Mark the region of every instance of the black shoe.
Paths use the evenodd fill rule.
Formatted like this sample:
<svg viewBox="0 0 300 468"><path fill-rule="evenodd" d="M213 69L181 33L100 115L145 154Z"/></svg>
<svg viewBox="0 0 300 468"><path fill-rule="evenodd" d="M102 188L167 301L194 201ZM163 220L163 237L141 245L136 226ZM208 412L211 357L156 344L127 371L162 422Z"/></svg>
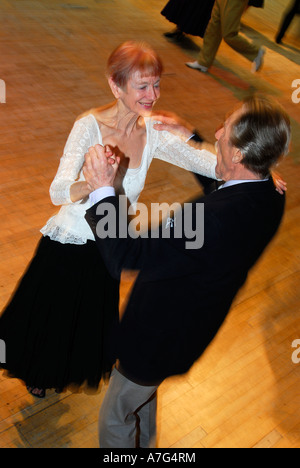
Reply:
<svg viewBox="0 0 300 468"><path fill-rule="evenodd" d="M45 398L46 394L46 390L44 389L32 386L27 386L27 391L33 396L37 398L41 399Z"/></svg>
<svg viewBox="0 0 300 468"><path fill-rule="evenodd" d="M182 39L184 37L184 33L183 33L178 29L176 29L176 30L164 33L164 35L165 37L173 39L178 40Z"/></svg>

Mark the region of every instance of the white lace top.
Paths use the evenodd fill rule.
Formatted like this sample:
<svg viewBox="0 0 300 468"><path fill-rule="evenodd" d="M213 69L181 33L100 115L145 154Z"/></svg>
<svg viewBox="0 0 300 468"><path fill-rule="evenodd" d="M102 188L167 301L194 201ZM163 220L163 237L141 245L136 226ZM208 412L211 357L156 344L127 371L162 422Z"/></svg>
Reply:
<svg viewBox="0 0 300 468"><path fill-rule="evenodd" d="M97 144L102 144L102 138L99 126L93 114L89 114L76 122L67 140L57 173L50 187L50 196L54 205L62 205L60 211L48 220L47 224L41 229L43 235L61 243L84 244L89 240L94 240L93 234L84 217L87 210L90 206L88 197L73 204L70 198L70 187L77 181L84 181L82 170L85 154L90 146ZM115 184L116 193L126 195L132 205L136 203L144 187L148 169L153 158L157 158L193 172L215 179L216 156L205 150L196 150L185 143L179 138L165 131L156 131L153 127L154 121L149 118L145 119L147 132L147 142L144 150L140 167L135 169L127 169L119 168Z"/></svg>

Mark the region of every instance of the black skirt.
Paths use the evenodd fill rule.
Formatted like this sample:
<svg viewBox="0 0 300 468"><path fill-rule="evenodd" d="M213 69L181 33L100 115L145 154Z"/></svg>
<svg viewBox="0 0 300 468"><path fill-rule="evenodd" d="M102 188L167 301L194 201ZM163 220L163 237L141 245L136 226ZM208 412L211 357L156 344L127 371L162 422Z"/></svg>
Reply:
<svg viewBox="0 0 300 468"><path fill-rule="evenodd" d="M249 4L249 6L253 6L259 8L264 8L264 0L249 0L248 6Z"/></svg>
<svg viewBox="0 0 300 468"><path fill-rule="evenodd" d="M9 376L21 379L28 385L40 388L64 388L72 384L79 386L83 384L96 389L102 377L110 373L116 357L111 344L111 338L118 325L119 295L119 282L110 276L97 249L95 242L89 241L84 245L61 244L43 236L34 257L5 310L0 317L0 339L4 340L6 348L6 363L0 366L6 370Z"/></svg>
<svg viewBox="0 0 300 468"><path fill-rule="evenodd" d="M170 0L163 9L161 13L164 16L171 22L177 25L180 30L185 33L196 36L203 37L211 16L212 9L214 4L214 0Z"/></svg>

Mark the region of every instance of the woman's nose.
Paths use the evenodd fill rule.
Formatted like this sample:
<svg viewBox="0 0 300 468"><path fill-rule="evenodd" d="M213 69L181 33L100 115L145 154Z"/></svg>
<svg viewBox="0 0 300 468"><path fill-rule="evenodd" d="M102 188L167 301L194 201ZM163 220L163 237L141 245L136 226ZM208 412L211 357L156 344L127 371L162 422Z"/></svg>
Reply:
<svg viewBox="0 0 300 468"><path fill-rule="evenodd" d="M149 87L148 93L148 97L154 100L158 98L157 97L159 93L157 89L153 86Z"/></svg>

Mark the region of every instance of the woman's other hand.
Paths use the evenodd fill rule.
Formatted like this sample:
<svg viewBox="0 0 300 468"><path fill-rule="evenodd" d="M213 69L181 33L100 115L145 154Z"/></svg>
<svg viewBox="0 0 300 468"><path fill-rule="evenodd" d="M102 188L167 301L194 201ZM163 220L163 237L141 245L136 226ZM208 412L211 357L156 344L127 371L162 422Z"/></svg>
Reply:
<svg viewBox="0 0 300 468"><path fill-rule="evenodd" d="M83 169L83 173L86 181L91 191L93 191L101 187L113 186L116 175L120 162L120 158L115 156L111 150L106 145L105 149L102 145L95 145L95 147L90 147L88 152L85 156L85 163Z"/></svg>

